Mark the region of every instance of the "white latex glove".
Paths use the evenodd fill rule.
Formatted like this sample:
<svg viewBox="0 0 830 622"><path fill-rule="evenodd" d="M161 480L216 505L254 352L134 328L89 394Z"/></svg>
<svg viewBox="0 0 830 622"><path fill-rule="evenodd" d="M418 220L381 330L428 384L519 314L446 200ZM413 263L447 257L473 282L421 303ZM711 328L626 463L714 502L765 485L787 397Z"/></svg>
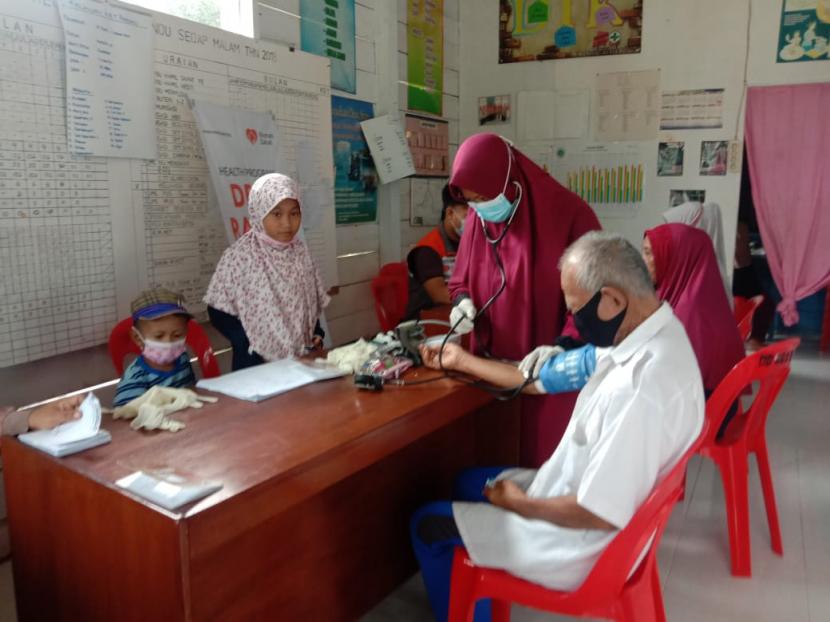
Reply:
<svg viewBox="0 0 830 622"><path fill-rule="evenodd" d="M132 419L131 424L132 429L160 429L174 431L184 428L186 424L169 418L168 414L189 408L201 408L204 402L214 403L218 399L214 397L197 395L193 390L186 389L156 386L130 402L113 410L113 418Z"/></svg>
<svg viewBox="0 0 830 622"><path fill-rule="evenodd" d="M465 298L452 308L450 315L450 324L455 327L455 332L462 334L466 334L472 331L474 327L473 323L476 317L477 311L475 306L470 298Z"/></svg>
<svg viewBox="0 0 830 622"><path fill-rule="evenodd" d="M559 346L540 346L535 349L520 362L518 368L526 378L538 379L543 368L546 362L565 350Z"/></svg>

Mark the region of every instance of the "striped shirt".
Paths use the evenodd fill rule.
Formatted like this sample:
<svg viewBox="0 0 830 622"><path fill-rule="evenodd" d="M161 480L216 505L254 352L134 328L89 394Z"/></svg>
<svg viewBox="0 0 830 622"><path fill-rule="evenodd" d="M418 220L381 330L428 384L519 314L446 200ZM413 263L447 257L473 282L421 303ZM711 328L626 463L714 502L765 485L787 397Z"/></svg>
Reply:
<svg viewBox="0 0 830 622"><path fill-rule="evenodd" d="M170 371L160 371L149 366L142 356L134 360L125 371L118 385L113 403L116 407L121 406L139 397L152 387L157 386L179 388L194 386L196 380L187 353L183 353L176 361L174 368Z"/></svg>

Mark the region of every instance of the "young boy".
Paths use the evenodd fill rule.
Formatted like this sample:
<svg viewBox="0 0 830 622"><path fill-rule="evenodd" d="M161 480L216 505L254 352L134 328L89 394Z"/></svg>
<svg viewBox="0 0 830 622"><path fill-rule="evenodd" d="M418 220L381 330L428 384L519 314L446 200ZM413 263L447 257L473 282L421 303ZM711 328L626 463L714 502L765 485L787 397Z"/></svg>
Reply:
<svg viewBox="0 0 830 622"><path fill-rule="evenodd" d="M121 406L142 395L153 386L182 388L194 385L196 381L185 347L188 323L192 316L184 308L181 296L163 288L156 288L144 292L132 302L131 308L133 321L132 340L143 352L125 371L116 391L114 406Z"/></svg>

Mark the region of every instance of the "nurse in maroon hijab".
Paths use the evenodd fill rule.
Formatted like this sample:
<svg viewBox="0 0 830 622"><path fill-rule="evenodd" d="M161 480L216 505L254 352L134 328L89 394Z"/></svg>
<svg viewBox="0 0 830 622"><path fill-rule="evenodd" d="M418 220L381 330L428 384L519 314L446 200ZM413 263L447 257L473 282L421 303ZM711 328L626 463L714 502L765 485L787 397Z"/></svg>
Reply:
<svg viewBox="0 0 830 622"><path fill-rule="evenodd" d="M454 305L450 320L458 332L472 332L471 345L475 354L518 361L539 346L552 345L562 335L579 338L570 321L566 329L566 307L560 285L559 260L566 247L587 232L601 228L599 222L587 203L565 188L502 137L487 132L469 137L460 147L454 161L450 184L453 191L470 205L449 288ZM568 393L552 396L522 396L521 461L524 466L538 466L551 455L567 426L577 394Z"/></svg>

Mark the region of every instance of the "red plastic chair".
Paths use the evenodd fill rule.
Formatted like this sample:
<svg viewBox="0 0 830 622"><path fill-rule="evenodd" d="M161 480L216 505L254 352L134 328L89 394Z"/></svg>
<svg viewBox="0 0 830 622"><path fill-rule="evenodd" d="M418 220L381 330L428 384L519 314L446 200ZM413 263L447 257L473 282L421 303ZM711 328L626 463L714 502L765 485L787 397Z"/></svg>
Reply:
<svg viewBox="0 0 830 622"><path fill-rule="evenodd" d="M203 328L193 320L189 320L186 343L190 350L197 355L200 368L204 378L218 377L221 373L209 339ZM117 324L112 331L109 340L109 352L114 368L119 376L123 375L124 369L124 359L127 354L140 355L140 350L129 336L133 323L132 318L126 318Z"/></svg>
<svg viewBox="0 0 830 622"><path fill-rule="evenodd" d="M747 340L751 333L754 314L758 307L764 302L764 295L759 295L749 299L738 296L734 296L734 315L738 325L739 332L743 341Z"/></svg>
<svg viewBox="0 0 830 622"><path fill-rule="evenodd" d="M386 332L395 328L401 321L404 316L408 302L409 275L406 263L393 263L382 266L379 275L372 280L371 287L375 303L376 314L382 331Z"/></svg>
<svg viewBox="0 0 830 622"><path fill-rule="evenodd" d="M453 561L449 610L449 622L471 622L477 600L491 598L493 622L508 622L510 618L510 603L515 603L541 610L582 617L596 617L626 622L666 622L656 557L657 548L672 509L680 494L687 461L698 448L706 428L705 422L704 432L666 476L658 484L624 529L619 532L599 558L588 577L576 591L566 592L552 590L518 578L502 570L476 567L463 547L457 547ZM627 576L647 545L649 550L634 573Z"/></svg>
<svg viewBox="0 0 830 622"><path fill-rule="evenodd" d="M797 338L791 338L760 349L735 365L707 401L708 432L703 439L699 453L712 459L720 471L725 495L729 536L731 572L735 576L751 577L751 569L748 488L748 459L750 452L755 454L760 476L766 509L772 548L778 555L784 555L766 441L765 426L771 408L789 375L792 356L801 341ZM742 407L729 424L722 438L716 438L721 422L733 403L755 382L760 383L751 405L745 411Z"/></svg>

